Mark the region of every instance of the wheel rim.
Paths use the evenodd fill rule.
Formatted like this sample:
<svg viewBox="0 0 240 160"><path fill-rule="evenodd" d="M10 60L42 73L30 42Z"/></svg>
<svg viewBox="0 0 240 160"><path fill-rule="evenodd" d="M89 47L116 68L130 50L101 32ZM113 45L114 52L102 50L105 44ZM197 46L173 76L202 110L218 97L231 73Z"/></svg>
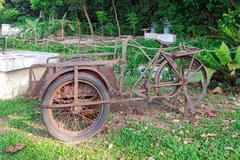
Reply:
<svg viewBox="0 0 240 160"><path fill-rule="evenodd" d="M47 109L47 113L52 124L56 129L62 133L69 135L73 135L73 136L85 133L95 126L103 113L103 104L97 104L99 105L85 106L72 106L65 108L55 108ZM63 104L70 104L74 102L74 81L70 81L63 84L56 89L53 93L51 97L48 105ZM93 102L100 101L103 99L98 89L89 82L83 80L79 80L78 85L78 102L81 104L88 102Z"/></svg>
<svg viewBox="0 0 240 160"><path fill-rule="evenodd" d="M187 56L183 56L185 57L179 57L174 60L174 63L178 73L184 77L184 79L181 84L175 86L171 88L170 92L167 94L160 94L158 89L157 91L158 95L162 95L167 96L171 94L172 98L166 98L162 97L163 102L167 105L175 109L182 105L188 105L194 107L196 107L201 101L205 95L207 88L207 82L206 73L203 66L198 60L193 57ZM177 79L176 73L169 68L171 68L169 64L165 63L162 68L161 70L163 70L163 68L167 66L171 72L171 74L175 76L175 79ZM163 81L162 79L158 77L158 83ZM176 82L180 82L179 78ZM161 73L159 73L159 76L161 76Z"/></svg>

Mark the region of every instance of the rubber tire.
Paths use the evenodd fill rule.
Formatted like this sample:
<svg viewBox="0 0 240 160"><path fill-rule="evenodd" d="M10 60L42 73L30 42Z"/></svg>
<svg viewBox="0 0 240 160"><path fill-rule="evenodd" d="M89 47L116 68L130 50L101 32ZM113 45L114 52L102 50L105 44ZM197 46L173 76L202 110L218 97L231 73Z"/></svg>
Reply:
<svg viewBox="0 0 240 160"><path fill-rule="evenodd" d="M57 129L55 127L51 122L50 118L48 114L48 109L42 107L42 115L43 121L47 129L52 136L57 139L66 142L77 142L85 140L97 134L97 132L101 129L105 122L110 109L110 104L103 104L103 108L101 114L96 123L87 130L78 135L71 136L66 134L63 132L61 132ZM59 87L64 83L71 81L74 81L74 77L73 74L67 74L62 76L56 80L50 85L45 93L43 100L43 106L47 106L49 102L51 97L55 90ZM97 88L101 95L103 99L104 100L108 100L110 99L108 90L102 82L94 76L91 75L87 73L80 73L79 76L79 80L83 80L88 82L90 83Z"/></svg>

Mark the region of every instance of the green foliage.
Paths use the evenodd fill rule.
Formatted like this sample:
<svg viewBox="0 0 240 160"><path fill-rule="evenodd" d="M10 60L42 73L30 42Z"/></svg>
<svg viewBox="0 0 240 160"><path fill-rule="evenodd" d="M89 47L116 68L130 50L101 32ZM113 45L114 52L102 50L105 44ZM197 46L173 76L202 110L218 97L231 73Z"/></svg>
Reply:
<svg viewBox="0 0 240 160"><path fill-rule="evenodd" d="M218 31L218 36L215 38L219 38L222 39L226 41L230 44L234 46L236 46L240 44L240 29L235 28L237 27L231 26L220 26L220 29Z"/></svg>
<svg viewBox="0 0 240 160"><path fill-rule="evenodd" d="M215 49L215 53L204 52L199 54L198 56L201 61L205 64L205 66L211 69L215 70L216 73L218 73L218 81L224 81L228 84L232 86L236 85L238 72L239 72L240 66L239 55L240 47L237 48L236 51L235 51L231 53L229 47L223 42L221 46L220 47Z"/></svg>
<svg viewBox="0 0 240 160"><path fill-rule="evenodd" d="M40 18L39 20L39 18L34 20L29 19L25 19L26 23L29 25L30 29L36 30L37 26L38 28Z"/></svg>
<svg viewBox="0 0 240 160"><path fill-rule="evenodd" d="M107 20L107 15L105 11L98 11L96 12L97 18L101 26L101 31L102 33L100 34L104 35L104 26Z"/></svg>
<svg viewBox="0 0 240 160"><path fill-rule="evenodd" d="M132 29L132 34L135 35L136 33L136 29L138 22L139 24L140 19L138 15L134 12L131 12L127 14L128 19L127 17L127 19L129 24L130 24L130 28Z"/></svg>
<svg viewBox="0 0 240 160"><path fill-rule="evenodd" d="M226 19L236 14L233 10L234 9L229 2L224 0L216 1L206 1L186 0L182 1L176 0L169 1L163 0L156 0L148 1L150 0L132 1L119 0L115 2L117 7L117 11L121 29L123 34L132 34L137 35L142 34L141 29L150 27L152 23L158 24L158 31L162 33L162 21L167 18L172 24L172 31L180 36L184 36L188 37L205 35L209 29L207 26L216 27L220 18L223 24L227 24ZM114 14L112 4L110 0L106 1L100 0L96 1L84 0L79 1L73 0L68 1L66 0L58 0L54 1L46 0L14 0L5 2L5 9L15 9L19 12L21 16L41 17L47 20L61 19L66 12L68 13L67 18L76 21L76 17L83 23L87 22L82 9L83 4L87 5L89 14L93 24L97 24L95 29L99 34L104 30L105 34L109 35L113 35L108 32L108 28L110 32L116 29ZM236 18L233 20L229 21L229 24L240 21ZM83 28L83 33L87 34L88 30ZM12 16L13 21L17 20L17 16ZM4 18L2 22L7 22ZM224 17L222 19L223 13Z"/></svg>
<svg viewBox="0 0 240 160"><path fill-rule="evenodd" d="M229 49L227 45L223 42L220 48L219 49L217 48L216 47L215 52L220 61L222 65L224 65L228 64L231 60L230 50Z"/></svg>
<svg viewBox="0 0 240 160"><path fill-rule="evenodd" d="M19 11L15 9L11 9L3 8L4 9L0 9L0 16L1 14L0 19L0 23L11 23L17 20L17 19L20 14L20 13Z"/></svg>
<svg viewBox="0 0 240 160"><path fill-rule="evenodd" d="M237 49L235 60L236 63L240 64L240 45Z"/></svg>
<svg viewBox="0 0 240 160"><path fill-rule="evenodd" d="M109 24L108 22L105 26L104 24L104 30L106 31L106 35L111 36L116 36L117 35L116 30L117 32L116 28L116 24L115 26L114 24L109 22Z"/></svg>

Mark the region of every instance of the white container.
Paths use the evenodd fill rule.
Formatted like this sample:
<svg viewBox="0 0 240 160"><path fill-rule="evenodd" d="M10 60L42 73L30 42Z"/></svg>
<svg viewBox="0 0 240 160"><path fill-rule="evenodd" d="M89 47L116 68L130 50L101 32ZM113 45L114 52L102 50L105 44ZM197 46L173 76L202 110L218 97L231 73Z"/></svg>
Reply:
<svg viewBox="0 0 240 160"><path fill-rule="evenodd" d="M5 55L0 53L0 83L1 81L0 88L0 100L12 99L20 96L24 96L25 95L29 85L29 67L34 64L41 64L46 63L47 59L50 57L56 56L59 54L47 53L43 52L21 51L5 51ZM35 68L34 71L36 78L36 79L40 79L43 74L45 70L45 68Z"/></svg>
<svg viewBox="0 0 240 160"><path fill-rule="evenodd" d="M162 44L167 45L169 45L175 42L176 42L176 35L172 34L158 34L157 38L155 39L158 41Z"/></svg>
<svg viewBox="0 0 240 160"><path fill-rule="evenodd" d="M9 24L2 24L2 34L1 32L2 36L7 36L11 27L11 25Z"/></svg>

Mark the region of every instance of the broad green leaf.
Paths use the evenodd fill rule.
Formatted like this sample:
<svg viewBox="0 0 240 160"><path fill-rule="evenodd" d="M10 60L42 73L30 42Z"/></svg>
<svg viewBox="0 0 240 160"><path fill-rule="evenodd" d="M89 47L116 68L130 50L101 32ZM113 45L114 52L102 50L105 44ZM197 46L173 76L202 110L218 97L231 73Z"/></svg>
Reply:
<svg viewBox="0 0 240 160"><path fill-rule="evenodd" d="M237 69L240 69L240 64L239 64L232 62L227 64L230 71L233 71Z"/></svg>
<svg viewBox="0 0 240 160"><path fill-rule="evenodd" d="M38 18L33 21L34 22L34 26L37 27L39 23L39 20L41 19Z"/></svg>
<svg viewBox="0 0 240 160"><path fill-rule="evenodd" d="M227 27L225 27L222 29L222 33L223 32L228 36L231 38L234 38L234 34L233 34L232 30Z"/></svg>
<svg viewBox="0 0 240 160"><path fill-rule="evenodd" d="M216 71L216 70L209 68L205 68L207 73L208 84L209 84L211 79L213 75Z"/></svg>
<svg viewBox="0 0 240 160"><path fill-rule="evenodd" d="M33 21L29 19L25 19L26 23L32 28L36 27L34 26L34 22Z"/></svg>
<svg viewBox="0 0 240 160"><path fill-rule="evenodd" d="M215 59L211 53L207 53L209 54L200 54L198 57L204 64L207 68L210 68L215 70L219 69L220 65L218 61Z"/></svg>
<svg viewBox="0 0 240 160"><path fill-rule="evenodd" d="M222 65L225 65L232 61L230 53L230 51L227 45L223 42L220 48L219 49L215 49L215 52L220 61Z"/></svg>
<svg viewBox="0 0 240 160"><path fill-rule="evenodd" d="M37 28L37 27L39 23L39 18L32 21L31 19L25 19L26 23L32 28Z"/></svg>
<svg viewBox="0 0 240 160"><path fill-rule="evenodd" d="M235 55L235 60L239 65L240 63L240 45L237 49L236 56Z"/></svg>
<svg viewBox="0 0 240 160"><path fill-rule="evenodd" d="M68 27L73 31L75 31L75 29L73 25L72 24L68 24Z"/></svg>

